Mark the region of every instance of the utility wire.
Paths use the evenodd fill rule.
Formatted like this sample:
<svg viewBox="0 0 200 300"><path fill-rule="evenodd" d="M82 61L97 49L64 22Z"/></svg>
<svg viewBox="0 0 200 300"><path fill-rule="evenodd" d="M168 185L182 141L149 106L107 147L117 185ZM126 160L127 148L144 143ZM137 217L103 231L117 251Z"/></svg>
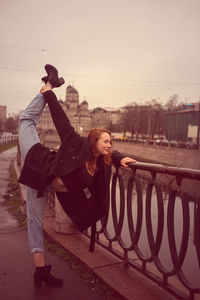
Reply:
<svg viewBox="0 0 200 300"><path fill-rule="evenodd" d="M162 85L160 86L167 85L180 85L195 86L199 86L200 84L200 83L177 82L159 81L142 80L138 80L126 78L121 78L103 77L93 76L81 74L72 73L66 74L68 73L64 73L63 76L70 77L78 77L91 79L104 80L119 81L123 81L130 82L138 84L138 83L145 84ZM23 72L40 73L41 75L41 72L35 70L29 69L25 69L9 67L0 67L0 70L15 71Z"/></svg>
<svg viewBox="0 0 200 300"><path fill-rule="evenodd" d="M0 47L5 47L10 48L21 49L31 51L35 51L43 53L53 52L54 53L62 53L68 55L84 56L84 57L88 56L89 57L100 58L125 61L137 63L153 64L160 65L166 65L173 66L190 67L199 68L200 66L198 63L197 65L191 64L176 63L168 62L158 62L147 60L139 59L135 58L123 57L114 56L104 55L97 55L89 53L90 54L86 53L74 52L60 50L52 49L39 48L23 47L25 46L12 45L0 44Z"/></svg>

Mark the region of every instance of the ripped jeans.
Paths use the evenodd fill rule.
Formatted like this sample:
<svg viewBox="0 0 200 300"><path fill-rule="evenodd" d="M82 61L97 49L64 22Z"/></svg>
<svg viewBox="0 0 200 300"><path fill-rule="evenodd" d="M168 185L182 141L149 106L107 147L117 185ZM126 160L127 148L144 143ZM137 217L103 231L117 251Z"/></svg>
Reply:
<svg viewBox="0 0 200 300"><path fill-rule="evenodd" d="M43 96L40 92L32 101L22 113L20 116L19 129L19 143L21 154L24 161L26 155L32 146L40 142L36 129L36 125L38 122L46 104ZM27 207L27 217L28 233L28 237L29 245L31 253L44 251L43 240L43 219L45 204L46 201L44 197L37 198L37 190L33 189L29 187L26 187L27 189L26 203Z"/></svg>

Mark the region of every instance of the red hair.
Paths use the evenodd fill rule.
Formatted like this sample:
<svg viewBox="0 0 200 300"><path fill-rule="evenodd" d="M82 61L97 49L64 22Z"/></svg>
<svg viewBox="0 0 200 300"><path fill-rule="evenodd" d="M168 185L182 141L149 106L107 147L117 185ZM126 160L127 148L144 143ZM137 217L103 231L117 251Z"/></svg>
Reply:
<svg viewBox="0 0 200 300"><path fill-rule="evenodd" d="M110 136L111 138L111 132L109 130L101 128L92 128L88 135L88 138L92 147L92 156L90 160L89 161L89 165L92 166L95 164L95 161L98 156L98 152L96 146L97 143L103 133L108 133ZM109 153L105 155L103 155L103 159L106 164L109 165L111 162L111 151L109 151Z"/></svg>

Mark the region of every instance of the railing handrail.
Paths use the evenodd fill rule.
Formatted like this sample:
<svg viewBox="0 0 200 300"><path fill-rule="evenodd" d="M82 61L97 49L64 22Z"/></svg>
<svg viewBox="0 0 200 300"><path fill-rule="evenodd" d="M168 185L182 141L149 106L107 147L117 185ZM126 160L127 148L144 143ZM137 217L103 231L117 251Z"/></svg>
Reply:
<svg viewBox="0 0 200 300"><path fill-rule="evenodd" d="M185 168L172 166L167 166L160 164L149 163L143 162L137 162L135 163L129 163L129 167L132 169L139 169L148 171L153 172L160 173L164 173L170 175L175 175L173 176L179 175L177 176L182 176L193 179L200 179L200 170L194 169Z"/></svg>

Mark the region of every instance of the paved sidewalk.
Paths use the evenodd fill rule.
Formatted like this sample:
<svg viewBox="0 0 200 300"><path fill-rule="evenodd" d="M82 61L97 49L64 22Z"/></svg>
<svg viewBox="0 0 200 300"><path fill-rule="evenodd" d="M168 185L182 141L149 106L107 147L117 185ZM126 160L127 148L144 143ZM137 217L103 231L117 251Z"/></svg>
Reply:
<svg viewBox="0 0 200 300"><path fill-rule="evenodd" d="M87 300L99 300L104 298L92 290L91 286L85 284L81 277L70 268L67 263L55 255L47 251L46 253L47 263L52 265L52 274L63 279L65 284L61 287L55 288L44 286L37 288L34 287L32 277L34 270L31 254L29 253L26 230L18 226L18 223L12 215L7 211L7 207L2 205L4 198L8 191L9 168L11 160L15 159L16 155L16 148L13 148L0 154L0 300L53 300L57 299L62 300L67 299L74 300L78 300L82 299Z"/></svg>

